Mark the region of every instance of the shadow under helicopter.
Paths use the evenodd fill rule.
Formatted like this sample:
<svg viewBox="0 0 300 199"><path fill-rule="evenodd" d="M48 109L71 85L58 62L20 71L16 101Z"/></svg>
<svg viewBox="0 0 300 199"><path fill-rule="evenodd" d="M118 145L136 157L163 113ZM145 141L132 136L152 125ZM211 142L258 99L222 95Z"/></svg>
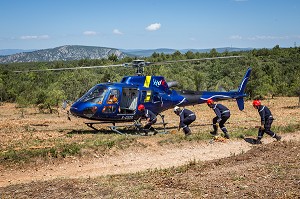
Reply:
<svg viewBox="0 0 300 199"><path fill-rule="evenodd" d="M111 126L107 126L102 128L91 130L73 130L67 133L68 134L100 134L98 133L105 134L111 134L130 135L145 135L145 132L144 132L142 127L135 127L132 125L125 125L119 127L121 128L115 131L112 131ZM155 128L159 133L157 134L168 134L170 130L178 129L178 126L160 126ZM190 125L190 127L210 126L212 124L193 124L195 125ZM157 123L152 126L162 125L164 125L160 123ZM167 125L167 123L164 124ZM148 134L151 135L153 134Z"/></svg>

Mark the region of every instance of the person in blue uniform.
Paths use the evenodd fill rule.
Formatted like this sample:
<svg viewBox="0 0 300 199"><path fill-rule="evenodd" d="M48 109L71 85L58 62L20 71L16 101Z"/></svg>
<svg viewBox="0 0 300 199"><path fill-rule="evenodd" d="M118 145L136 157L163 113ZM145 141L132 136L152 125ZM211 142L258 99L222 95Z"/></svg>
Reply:
<svg viewBox="0 0 300 199"><path fill-rule="evenodd" d="M210 133L215 136L217 135L217 129L218 131L217 123L219 123L219 126L224 134L224 137L228 139L229 139L229 134L226 127L225 128L225 123L230 117L230 110L225 106L221 104L215 104L213 100L212 99L208 99L207 101L207 105L215 111L216 117L213 118L213 131L211 132Z"/></svg>
<svg viewBox="0 0 300 199"><path fill-rule="evenodd" d="M149 131L153 131L154 132L153 135L155 135L159 132L154 128L151 126L157 122L157 118L155 114L151 111L147 109L144 108L146 107L142 104L141 103L138 107L138 110L143 113L142 118L145 118L147 123L146 124L143 128L143 130L146 136L147 136Z"/></svg>
<svg viewBox="0 0 300 199"><path fill-rule="evenodd" d="M181 109L177 106L175 106L174 109L174 113L179 116L180 116L180 120L178 129L182 128L184 132L185 136L187 136L191 135L191 131L189 127L190 124L196 120L196 116L194 112L185 108Z"/></svg>
<svg viewBox="0 0 300 199"><path fill-rule="evenodd" d="M260 100L254 100L253 102L253 106L256 110L257 109L261 119L261 124L259 128L257 139L255 143L257 144L261 144L261 140L264 134L265 133L276 139L278 141L282 140L281 139L281 136L278 135L272 131L271 130L271 126L273 122L274 119L270 110L267 106L262 105Z"/></svg>

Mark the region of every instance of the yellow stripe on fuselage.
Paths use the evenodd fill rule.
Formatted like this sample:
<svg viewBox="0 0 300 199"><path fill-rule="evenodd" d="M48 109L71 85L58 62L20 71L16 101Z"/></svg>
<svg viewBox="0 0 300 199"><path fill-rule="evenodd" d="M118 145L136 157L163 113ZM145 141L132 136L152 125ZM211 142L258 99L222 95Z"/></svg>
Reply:
<svg viewBox="0 0 300 199"><path fill-rule="evenodd" d="M144 87L148 88L150 85L151 80L151 76L146 76L144 84Z"/></svg>

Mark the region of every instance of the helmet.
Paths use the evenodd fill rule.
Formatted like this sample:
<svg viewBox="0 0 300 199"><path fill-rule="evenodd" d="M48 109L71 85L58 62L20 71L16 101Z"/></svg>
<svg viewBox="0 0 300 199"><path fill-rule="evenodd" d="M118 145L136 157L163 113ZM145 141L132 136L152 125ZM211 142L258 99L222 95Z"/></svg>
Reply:
<svg viewBox="0 0 300 199"><path fill-rule="evenodd" d="M145 106L142 104L141 103L138 107L138 110L141 111L145 109Z"/></svg>
<svg viewBox="0 0 300 199"><path fill-rule="evenodd" d="M174 107L174 112L177 113L180 111L180 108L177 106Z"/></svg>
<svg viewBox="0 0 300 199"><path fill-rule="evenodd" d="M260 100L254 100L253 102L253 106L260 106L261 104Z"/></svg>
<svg viewBox="0 0 300 199"><path fill-rule="evenodd" d="M211 99L208 99L207 102L208 105L213 104L215 102Z"/></svg>

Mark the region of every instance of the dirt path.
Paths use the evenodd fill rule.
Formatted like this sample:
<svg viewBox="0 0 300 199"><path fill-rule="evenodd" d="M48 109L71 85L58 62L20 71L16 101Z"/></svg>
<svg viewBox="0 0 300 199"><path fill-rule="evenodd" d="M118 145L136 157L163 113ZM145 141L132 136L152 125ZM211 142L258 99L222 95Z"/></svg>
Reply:
<svg viewBox="0 0 300 199"><path fill-rule="evenodd" d="M34 181L45 181L58 178L84 178L95 177L103 175L120 174L144 171L148 169L175 167L182 165L194 160L199 161L204 161L222 158L231 156L231 155L243 153L256 146L248 143L243 140L230 140L225 143L221 142L212 142L214 143L205 142L189 145L186 144L178 146L170 145L168 148L155 145L147 140L147 144L150 146L141 151L128 150L120 152L114 156L107 156L95 158L89 161L83 161L75 158L71 161L66 162L59 164L54 164L23 170L12 170L1 171L0 180L0 187L3 187L14 184L27 183ZM292 134L284 134L282 140L288 141L291 140L300 140L300 131ZM263 140L264 144L274 141L271 137L265 136Z"/></svg>

